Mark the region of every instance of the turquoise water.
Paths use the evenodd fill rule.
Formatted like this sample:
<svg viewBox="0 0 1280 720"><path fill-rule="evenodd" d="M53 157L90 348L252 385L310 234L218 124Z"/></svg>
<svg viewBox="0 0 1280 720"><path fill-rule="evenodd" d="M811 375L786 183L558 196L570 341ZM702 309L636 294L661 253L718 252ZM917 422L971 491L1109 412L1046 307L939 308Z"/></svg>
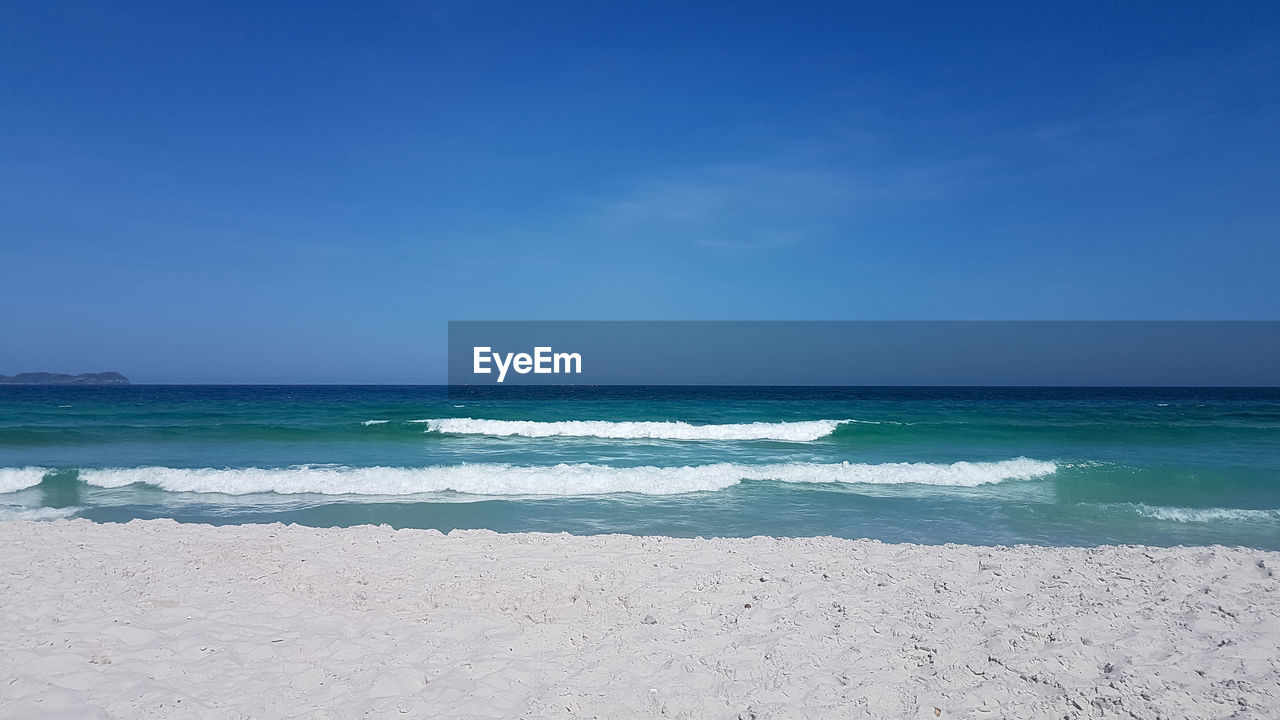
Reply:
<svg viewBox="0 0 1280 720"><path fill-rule="evenodd" d="M162 517L208 523L293 522L323 527L382 522L399 527L588 533L617 532L682 536L825 535L934 543L1094 545L1103 543L1228 544L1280 550L1280 389L733 388L560 388L450 393L443 387L329 386L133 386L116 388L0 387L0 519L82 517L105 522Z"/></svg>

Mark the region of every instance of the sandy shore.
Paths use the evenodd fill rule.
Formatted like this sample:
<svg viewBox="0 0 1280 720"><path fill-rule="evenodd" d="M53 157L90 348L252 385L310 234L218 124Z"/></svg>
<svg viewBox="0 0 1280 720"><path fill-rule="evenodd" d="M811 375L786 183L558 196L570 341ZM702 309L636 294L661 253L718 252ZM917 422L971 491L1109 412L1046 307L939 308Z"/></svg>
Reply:
<svg viewBox="0 0 1280 720"><path fill-rule="evenodd" d="M372 527L328 530L279 525L214 527L160 521L110 525L62 521L0 524L0 718L65 718L658 717L723 718L832 717L1278 717L1280 707L1280 554L1240 549L1115 547L1088 549L930 547L823 538L715 540L411 531Z"/></svg>

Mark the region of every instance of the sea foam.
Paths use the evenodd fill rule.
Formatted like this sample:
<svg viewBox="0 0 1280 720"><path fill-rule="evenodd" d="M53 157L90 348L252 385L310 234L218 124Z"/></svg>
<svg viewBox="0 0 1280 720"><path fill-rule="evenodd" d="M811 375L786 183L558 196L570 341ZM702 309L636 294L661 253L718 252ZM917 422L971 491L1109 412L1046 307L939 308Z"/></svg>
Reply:
<svg viewBox="0 0 1280 720"><path fill-rule="evenodd" d="M712 441L717 440L769 440L799 442L811 441L830 435L839 426L854 420L826 420L697 425L679 421L626 421L622 422L600 421L523 421L462 418L441 418L412 421L426 424L429 432L469 435L520 436L536 438L556 436L593 437L608 439L651 439Z"/></svg>
<svg viewBox="0 0 1280 720"><path fill-rule="evenodd" d="M6 493L13 492L40 484L49 470L39 467L30 467L14 468L0 468L0 493Z"/></svg>
<svg viewBox="0 0 1280 720"><path fill-rule="evenodd" d="M1133 504L1129 507L1142 516L1154 519L1188 523L1205 523L1219 521L1259 521L1280 520L1280 509L1194 508L1188 508L1157 506L1142 504Z"/></svg>
<svg viewBox="0 0 1280 720"><path fill-rule="evenodd" d="M13 521L41 521L52 520L70 517L81 509L77 507L60 508L19 506L9 505L0 505L0 522Z"/></svg>
<svg viewBox="0 0 1280 720"><path fill-rule="evenodd" d="M584 463L547 466L521 466L487 463L413 468L308 466L276 469L258 468L231 469L150 467L82 470L79 477L90 485L115 488L141 482L174 492L220 493L236 495L265 492L285 494L310 493L332 495L406 495L452 491L467 494L497 496L514 495L553 496L631 493L666 495L725 489L745 480L771 480L789 483L900 484L970 487L1010 480L1025 480L1052 474L1058 466L1051 462L1020 458L995 462L861 464L857 463L792 463L757 465L727 463L674 467L615 467Z"/></svg>

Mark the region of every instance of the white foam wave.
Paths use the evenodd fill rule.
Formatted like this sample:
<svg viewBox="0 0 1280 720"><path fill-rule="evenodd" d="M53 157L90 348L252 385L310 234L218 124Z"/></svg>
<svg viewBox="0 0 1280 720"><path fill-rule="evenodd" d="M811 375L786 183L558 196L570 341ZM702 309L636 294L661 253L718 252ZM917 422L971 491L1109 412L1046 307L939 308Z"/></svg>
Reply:
<svg viewBox="0 0 1280 720"><path fill-rule="evenodd" d="M389 420L381 419L371 419L371 420L362 421L362 425L367 426L375 425L384 424L389 422Z"/></svg>
<svg viewBox="0 0 1280 720"><path fill-rule="evenodd" d="M0 493L6 493L13 492L37 485L42 482L43 478L49 471L45 468L35 467L27 467L17 468L11 467L9 468L0 468Z"/></svg>
<svg viewBox="0 0 1280 720"><path fill-rule="evenodd" d="M10 505L0 505L0 522L11 521L44 521L69 517L77 512L80 508L73 507L65 508L31 507Z"/></svg>
<svg viewBox="0 0 1280 720"><path fill-rule="evenodd" d="M1143 516L1154 519L1188 523L1207 523L1217 521L1257 521L1280 520L1280 509L1245 509L1223 508L1187 508L1156 506L1136 504L1131 506L1134 511Z"/></svg>
<svg viewBox="0 0 1280 720"><path fill-rule="evenodd" d="M450 491L478 495L588 495L618 493L662 495L721 490L745 480L773 480L791 483L910 484L970 487L1009 480L1030 479L1052 474L1057 466L1051 462L1018 458L996 462L840 464L798 463L750 465L728 463L675 467L615 467L590 464L561 464L553 466L516 466L505 464L469 464L415 468L373 467L319 467L219 469L208 468L190 469L159 467L81 470L80 477L88 484L111 488L144 482L172 492L224 493L236 495L265 492L285 494L311 493L331 495L407 495Z"/></svg>
<svg viewBox="0 0 1280 720"><path fill-rule="evenodd" d="M592 437L611 439L724 440L770 440L800 442L812 441L831 434L841 424L855 422L851 420L826 420L697 425L679 421L636 421L622 422L600 421L522 421L461 418L441 418L412 421L426 424L429 432L470 435L519 436L538 438L555 436Z"/></svg>

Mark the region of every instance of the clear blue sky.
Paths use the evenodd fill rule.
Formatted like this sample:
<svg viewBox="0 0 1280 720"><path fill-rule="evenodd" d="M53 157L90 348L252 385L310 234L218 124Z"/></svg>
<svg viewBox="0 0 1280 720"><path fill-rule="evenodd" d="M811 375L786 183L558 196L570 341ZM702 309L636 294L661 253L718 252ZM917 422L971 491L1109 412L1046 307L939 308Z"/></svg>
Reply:
<svg viewBox="0 0 1280 720"><path fill-rule="evenodd" d="M633 3L113 3L16 1L0 12L0 372L118 370L141 382L437 382L443 380L447 319L1280 319L1280 3Z"/></svg>

